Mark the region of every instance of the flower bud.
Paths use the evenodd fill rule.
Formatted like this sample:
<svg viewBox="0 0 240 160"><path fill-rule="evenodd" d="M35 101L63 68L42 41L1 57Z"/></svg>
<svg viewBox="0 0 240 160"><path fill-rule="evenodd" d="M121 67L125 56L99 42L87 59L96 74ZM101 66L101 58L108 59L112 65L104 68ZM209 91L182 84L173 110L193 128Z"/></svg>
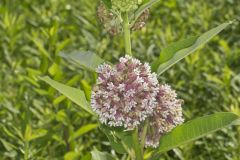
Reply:
<svg viewBox="0 0 240 160"><path fill-rule="evenodd" d="M145 25L149 17L150 11L149 13L149 9L146 9L140 16L132 27L131 29L133 30L133 31L142 29Z"/></svg>
<svg viewBox="0 0 240 160"><path fill-rule="evenodd" d="M114 9L118 10L122 12L127 12L132 11L138 8L138 4L139 6L142 2L142 0L112 0L112 5L113 9Z"/></svg>
<svg viewBox="0 0 240 160"><path fill-rule="evenodd" d="M102 24L104 28L110 35L114 36L122 32L123 28L122 27L122 22L120 17L119 16L119 15L114 14L111 10L107 9L105 5L102 3L100 3L97 9L97 15L101 24ZM138 30L142 29L145 25L148 19L149 15L149 10L147 9L141 14L135 23L131 28L132 31Z"/></svg>
<svg viewBox="0 0 240 160"><path fill-rule="evenodd" d="M119 20L118 16L114 15L111 11L107 9L105 5L102 3L100 3L97 9L97 15L100 21L103 26L107 31L110 35L114 36L120 33L122 29L120 20Z"/></svg>

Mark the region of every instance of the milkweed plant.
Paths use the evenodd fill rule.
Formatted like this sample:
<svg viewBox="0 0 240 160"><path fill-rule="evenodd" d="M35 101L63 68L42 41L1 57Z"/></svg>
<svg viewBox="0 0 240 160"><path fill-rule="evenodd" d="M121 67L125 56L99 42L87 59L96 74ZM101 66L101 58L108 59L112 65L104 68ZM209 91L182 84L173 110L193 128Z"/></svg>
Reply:
<svg viewBox="0 0 240 160"><path fill-rule="evenodd" d="M96 83L93 87L90 101L86 100L84 92L78 89L70 87L55 81L47 77L40 78L49 84L78 105L87 112L98 119L100 129L107 137L111 146L116 153L125 155L126 159L139 160L148 159L153 160L158 159L165 152L186 143L197 139L207 134L227 126L239 124L239 117L233 113L223 112L213 114L194 119L184 123L183 109L184 101L177 96L177 92L168 84L163 84L157 80L161 75L165 71L185 57L192 53L232 23L232 22L224 23L200 35L187 38L171 44L166 48L162 49L159 57L152 62L143 62L133 57L138 53L132 53L131 44L131 33L144 27L148 20L150 7L159 1L157 0L149 0L145 1L139 0L101 0L97 9L97 15L103 27L111 36L122 35L125 43L125 53L115 65L102 59L96 54L90 51L80 53L76 52L68 54L63 52L61 56L68 60L73 61L89 71L94 72L98 75ZM90 159L98 160L115 159L110 153L94 149L91 153Z"/></svg>

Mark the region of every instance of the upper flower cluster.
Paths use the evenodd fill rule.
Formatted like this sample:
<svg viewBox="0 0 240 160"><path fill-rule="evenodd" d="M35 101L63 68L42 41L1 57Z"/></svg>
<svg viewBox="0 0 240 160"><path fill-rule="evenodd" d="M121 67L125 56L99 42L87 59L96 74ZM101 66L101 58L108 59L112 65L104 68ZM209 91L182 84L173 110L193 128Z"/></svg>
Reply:
<svg viewBox="0 0 240 160"><path fill-rule="evenodd" d="M99 76L96 85L93 89L91 100L93 110L99 115L101 123L115 127L123 127L128 130L134 129L147 119L150 121L149 125L145 145L147 147L151 146L156 148L158 146L159 138L164 134L172 130L176 126L183 123L182 112L182 100L177 99L177 95L175 91L171 89L171 87L167 85L159 85L156 74L152 73L148 63L143 64L138 60L129 56L121 57L119 63L113 66L106 64L101 65L96 69Z"/></svg>
<svg viewBox="0 0 240 160"><path fill-rule="evenodd" d="M122 21L121 17L112 10L105 8L107 7L103 4L105 3L100 3L97 9L97 15L101 24L102 24L104 28L110 35L114 36L122 32L123 28L122 27ZM149 13L150 14L148 9L146 9L138 18L135 23L131 26L131 30L134 31L142 29L145 25L149 17Z"/></svg>

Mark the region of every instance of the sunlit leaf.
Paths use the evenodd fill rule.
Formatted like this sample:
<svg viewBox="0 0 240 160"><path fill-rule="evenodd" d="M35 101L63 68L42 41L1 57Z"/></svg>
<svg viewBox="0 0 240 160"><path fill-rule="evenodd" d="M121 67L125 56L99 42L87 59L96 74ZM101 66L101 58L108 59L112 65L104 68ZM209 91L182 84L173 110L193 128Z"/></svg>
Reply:
<svg viewBox="0 0 240 160"><path fill-rule="evenodd" d="M78 153L71 151L73 152L69 152L64 155L64 160L78 160L80 155L80 153Z"/></svg>

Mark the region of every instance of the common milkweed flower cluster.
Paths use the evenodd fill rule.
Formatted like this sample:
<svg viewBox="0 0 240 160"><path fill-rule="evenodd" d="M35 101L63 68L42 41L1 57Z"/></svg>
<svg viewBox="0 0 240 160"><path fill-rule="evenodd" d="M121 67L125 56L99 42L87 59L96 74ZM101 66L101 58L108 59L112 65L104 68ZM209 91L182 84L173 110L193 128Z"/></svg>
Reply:
<svg viewBox="0 0 240 160"><path fill-rule="evenodd" d="M113 66L106 64L102 64L97 69L98 77L96 86L93 89L91 99L91 104L93 109L99 116L100 122L111 127L123 127L127 130L132 130L141 125L147 118L150 123L148 128L145 146L157 147L159 139L161 135L170 131L179 124L183 123L182 112L182 100L177 99L176 92L167 85L160 85L157 79L157 75L155 73L151 73L151 69L148 63L142 63L137 59L127 55L124 57L120 58L119 63Z"/></svg>

